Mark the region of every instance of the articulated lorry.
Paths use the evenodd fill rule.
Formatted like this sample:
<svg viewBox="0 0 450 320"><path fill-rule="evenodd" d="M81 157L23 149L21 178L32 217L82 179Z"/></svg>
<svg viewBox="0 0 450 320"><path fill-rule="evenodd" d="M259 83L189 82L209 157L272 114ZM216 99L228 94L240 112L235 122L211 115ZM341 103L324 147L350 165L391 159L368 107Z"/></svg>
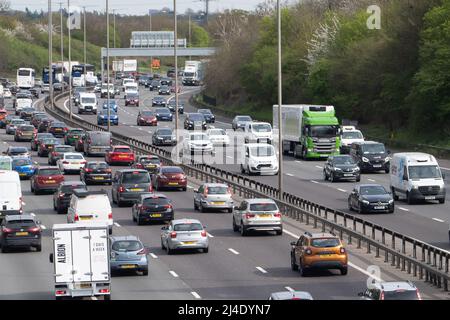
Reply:
<svg viewBox="0 0 450 320"><path fill-rule="evenodd" d="M203 67L203 62L199 61L186 61L183 75L182 80L183 85L192 85L197 86L202 85L203 81L204 72Z"/></svg>
<svg viewBox="0 0 450 320"><path fill-rule="evenodd" d="M333 106L308 105L282 105L282 133L283 153L286 154L292 152L295 158L303 157L303 159L326 158L331 155L339 154L340 144L340 128L338 120L335 115L335 111ZM278 105L273 105L273 125L274 129L278 129Z"/></svg>

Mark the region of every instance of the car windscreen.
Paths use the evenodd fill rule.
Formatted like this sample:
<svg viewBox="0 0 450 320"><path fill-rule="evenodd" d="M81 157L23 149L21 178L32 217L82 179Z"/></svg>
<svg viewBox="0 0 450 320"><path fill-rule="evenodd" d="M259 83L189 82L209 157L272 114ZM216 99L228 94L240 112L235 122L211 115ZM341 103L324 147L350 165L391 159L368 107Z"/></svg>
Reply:
<svg viewBox="0 0 450 320"><path fill-rule="evenodd" d="M131 153L131 150L128 148L115 148L114 147L113 152L128 153Z"/></svg>
<svg viewBox="0 0 450 320"><path fill-rule="evenodd" d="M141 114L141 116L153 116L154 114L154 112L152 111L142 111Z"/></svg>
<svg viewBox="0 0 450 320"><path fill-rule="evenodd" d="M35 130L34 126L30 126L26 125L28 126L22 126L18 128L22 131L28 132L33 131Z"/></svg>
<svg viewBox="0 0 450 320"><path fill-rule="evenodd" d="M16 125L25 124L25 121L20 119L13 119L11 122L11 124Z"/></svg>
<svg viewBox="0 0 450 320"><path fill-rule="evenodd" d="M36 224L34 220L27 220L23 219L25 220L11 220L6 223L6 226L9 228L16 229L27 228L36 226Z"/></svg>
<svg viewBox="0 0 450 320"><path fill-rule="evenodd" d="M385 150L385 146L382 144L365 144L367 145L362 145L362 150L364 154L382 154L386 152Z"/></svg>
<svg viewBox="0 0 450 320"><path fill-rule="evenodd" d="M169 200L166 198L145 198L143 201L143 205L146 206L162 205L166 205L169 204Z"/></svg>
<svg viewBox="0 0 450 320"><path fill-rule="evenodd" d="M47 169L40 169L38 175L45 176L59 175L62 173L56 168L49 168Z"/></svg>
<svg viewBox="0 0 450 320"><path fill-rule="evenodd" d="M215 135L226 135L226 134L225 130L221 129L214 129L216 130L211 130L210 133L210 135L214 136Z"/></svg>
<svg viewBox="0 0 450 320"><path fill-rule="evenodd" d="M367 186L365 187L361 187L360 190L361 195L376 195L385 194L387 193L384 187L382 186Z"/></svg>
<svg viewBox="0 0 450 320"><path fill-rule="evenodd" d="M142 244L138 241L134 240L118 240L120 241L115 241L112 246L112 250L120 252L129 252L138 251L142 249L144 249L143 248Z"/></svg>
<svg viewBox="0 0 450 320"><path fill-rule="evenodd" d="M342 137L344 139L363 139L361 132L354 131L356 132L343 132Z"/></svg>
<svg viewBox="0 0 450 320"><path fill-rule="evenodd" d="M384 291L384 300L419 300L416 290L406 290L398 289L400 290L388 291Z"/></svg>
<svg viewBox="0 0 450 320"><path fill-rule="evenodd" d="M142 159L141 158L140 163L145 164L160 164L160 160L155 158L144 158L146 159Z"/></svg>
<svg viewBox="0 0 450 320"><path fill-rule="evenodd" d="M409 178L412 179L438 179L442 177L441 174L440 170L438 166L411 166L408 168L409 174Z"/></svg>
<svg viewBox="0 0 450 320"><path fill-rule="evenodd" d="M96 99L95 98L87 97L83 97L81 100L82 103L91 103L91 104L96 102Z"/></svg>
<svg viewBox="0 0 450 320"><path fill-rule="evenodd" d="M272 130L271 126L268 124L253 124L252 126L252 130L255 132L271 132Z"/></svg>
<svg viewBox="0 0 450 320"><path fill-rule="evenodd" d="M224 186L211 186L207 187L207 193L213 195L223 195L228 193L228 187Z"/></svg>
<svg viewBox="0 0 450 320"><path fill-rule="evenodd" d="M333 158L333 162L332 160L333 165L354 165L355 163L351 156L345 156L343 157L337 157Z"/></svg>
<svg viewBox="0 0 450 320"><path fill-rule="evenodd" d="M174 225L174 231L201 231L203 230L203 226L201 224L197 223L180 223Z"/></svg>
<svg viewBox="0 0 450 320"><path fill-rule="evenodd" d="M12 163L14 167L17 166L23 166L32 165L32 161L29 159L14 159Z"/></svg>
<svg viewBox="0 0 450 320"><path fill-rule="evenodd" d="M170 114L170 110L166 108L160 108L155 110L157 111L155 112L162 114Z"/></svg>
<svg viewBox="0 0 450 320"><path fill-rule="evenodd" d="M168 129L160 129L162 130L158 130L157 133L159 135L164 135L162 136L169 135L171 136L172 134L172 130Z"/></svg>
<svg viewBox="0 0 450 320"><path fill-rule="evenodd" d="M251 156L256 157L265 157L272 156L274 155L274 151L273 147L265 146L259 146L255 147L251 147L250 149L250 152Z"/></svg>
<svg viewBox="0 0 450 320"><path fill-rule="evenodd" d="M80 154L66 154L64 157L65 160L82 160L84 159L82 155Z"/></svg>
<svg viewBox="0 0 450 320"><path fill-rule="evenodd" d="M194 121L204 121L204 116L202 114L196 113L194 113L189 115L189 120Z"/></svg>
<svg viewBox="0 0 450 320"><path fill-rule="evenodd" d="M191 135L190 138L191 141L197 141L208 140L208 137L207 136L202 134L197 134L199 135L193 134L195 135Z"/></svg>
<svg viewBox="0 0 450 320"><path fill-rule="evenodd" d="M73 190L76 189L80 189L87 190L87 189L86 185L80 183L78 184L75 183L70 185L65 185L61 186L61 192L66 193L73 193Z"/></svg>
<svg viewBox="0 0 450 320"><path fill-rule="evenodd" d="M338 239L334 238L321 238L317 239L312 239L311 241L311 245L312 247L321 248L327 248L336 247L340 245L340 243Z"/></svg>
<svg viewBox="0 0 450 320"><path fill-rule="evenodd" d="M250 211L274 211L278 210L278 208L276 204L272 203L252 203L254 204L250 204Z"/></svg>
<svg viewBox="0 0 450 320"><path fill-rule="evenodd" d="M38 133L37 138L41 140L45 140L44 139L53 137L53 134L49 133Z"/></svg>
<svg viewBox="0 0 450 320"><path fill-rule="evenodd" d="M50 126L53 127L65 127L65 124L63 123L54 123Z"/></svg>
<svg viewBox="0 0 450 320"><path fill-rule="evenodd" d="M163 167L161 170L162 173L179 173L181 174L185 172L181 169L182 168L177 167Z"/></svg>
<svg viewBox="0 0 450 320"><path fill-rule="evenodd" d="M101 133L103 134L93 134L88 137L91 139L91 143L89 143L93 146L108 146L110 145L111 135L109 134L105 134Z"/></svg>
<svg viewBox="0 0 450 320"><path fill-rule="evenodd" d="M212 115L212 114L211 110L207 109L199 109L198 111L199 113L204 114Z"/></svg>
<svg viewBox="0 0 450 320"><path fill-rule="evenodd" d="M71 130L70 129L69 134L76 135L82 134L85 132L82 130Z"/></svg>
<svg viewBox="0 0 450 320"><path fill-rule="evenodd" d="M247 116L238 116L237 119L237 121L252 121L251 117Z"/></svg>
<svg viewBox="0 0 450 320"><path fill-rule="evenodd" d="M122 178L122 183L127 184L150 183L150 177L148 173L146 172L142 172L136 171L138 172L127 172L123 173Z"/></svg>
<svg viewBox="0 0 450 320"><path fill-rule="evenodd" d="M337 126L311 126L310 129L310 135L311 137L322 138L328 138L335 137L337 132Z"/></svg>
<svg viewBox="0 0 450 320"><path fill-rule="evenodd" d="M19 154L28 152L28 149L24 147L17 147L15 148L11 148L9 153L13 155L15 154Z"/></svg>

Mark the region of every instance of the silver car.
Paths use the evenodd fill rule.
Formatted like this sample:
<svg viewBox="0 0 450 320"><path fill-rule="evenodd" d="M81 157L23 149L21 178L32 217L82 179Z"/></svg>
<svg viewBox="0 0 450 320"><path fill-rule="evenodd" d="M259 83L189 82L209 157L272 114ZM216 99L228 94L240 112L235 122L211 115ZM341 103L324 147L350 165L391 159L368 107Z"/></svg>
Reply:
<svg viewBox="0 0 450 320"><path fill-rule="evenodd" d="M199 187L199 189L194 190L194 209L202 212L206 212L208 210L226 210L230 213L234 212L233 211L233 207L234 203L232 198L232 194L230 189L227 184L209 183L205 183Z"/></svg>
<svg viewBox="0 0 450 320"><path fill-rule="evenodd" d="M276 292L271 294L268 300L313 300L313 298L309 292L301 291L287 291L283 292Z"/></svg>
<svg viewBox="0 0 450 320"><path fill-rule="evenodd" d="M177 220L173 220L166 226L162 228L161 239L161 246L163 250L167 250L167 254L172 254L174 250L191 249L202 249L204 253L208 253L209 247L207 234L205 228L200 221L193 219L181 219Z"/></svg>
<svg viewBox="0 0 450 320"><path fill-rule="evenodd" d="M249 123L253 121L251 117L246 115L239 115L235 117L232 122L232 129L235 131L239 129L244 129L247 122L248 123Z"/></svg>
<svg viewBox="0 0 450 320"><path fill-rule="evenodd" d="M281 213L276 203L271 199L245 199L238 207L234 207L232 227L234 232L240 231L242 236L246 236L249 231L275 231L277 235L282 235L283 229L281 215Z"/></svg>

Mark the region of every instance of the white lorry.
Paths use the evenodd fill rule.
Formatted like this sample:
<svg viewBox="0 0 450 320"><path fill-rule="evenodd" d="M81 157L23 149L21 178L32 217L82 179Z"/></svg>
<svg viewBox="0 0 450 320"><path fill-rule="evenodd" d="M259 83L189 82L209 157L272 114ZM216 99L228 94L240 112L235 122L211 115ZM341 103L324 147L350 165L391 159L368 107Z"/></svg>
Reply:
<svg viewBox="0 0 450 320"><path fill-rule="evenodd" d="M105 300L110 300L111 296L110 253L110 247L108 233L108 225L100 223L81 223L77 224L55 224L52 229L53 251L49 257L54 266L55 291L54 292L56 299L80 297L90 297L103 296Z"/></svg>
<svg viewBox="0 0 450 320"><path fill-rule="evenodd" d="M362 142L364 141L364 137L361 131L356 129L354 126L342 126L341 131L341 140L340 153L343 154L349 154L352 143L358 142Z"/></svg>
<svg viewBox="0 0 450 320"><path fill-rule="evenodd" d="M23 213L22 202L22 194L20 178L18 172L10 170L0 170L0 223L5 215L19 215Z"/></svg>
<svg viewBox="0 0 450 320"><path fill-rule="evenodd" d="M200 61L186 61L185 64L182 80L183 85L192 85L197 86L202 85L203 81L204 70L203 69L203 63Z"/></svg>

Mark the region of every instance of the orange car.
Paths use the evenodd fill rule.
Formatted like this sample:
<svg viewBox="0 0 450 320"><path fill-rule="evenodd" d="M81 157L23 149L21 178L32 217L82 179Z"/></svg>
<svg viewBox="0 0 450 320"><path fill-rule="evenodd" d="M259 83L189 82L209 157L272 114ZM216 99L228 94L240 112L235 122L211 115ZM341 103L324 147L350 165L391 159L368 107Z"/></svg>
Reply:
<svg viewBox="0 0 450 320"><path fill-rule="evenodd" d="M0 107L0 121L5 119L8 114L8 113L5 109L1 109Z"/></svg>
<svg viewBox="0 0 450 320"><path fill-rule="evenodd" d="M300 272L301 276L305 276L308 271L312 269L339 269L342 275L346 275L348 271L348 254L341 240L336 236L330 233L316 233L312 234L308 232L299 237L298 242L291 242L291 266L292 270Z"/></svg>
<svg viewBox="0 0 450 320"><path fill-rule="evenodd" d="M106 153L105 156L105 162L109 164L118 163L126 163L130 165L134 163L135 159L135 156L133 152L129 146L125 146L120 145L116 146L113 146L112 150Z"/></svg>

